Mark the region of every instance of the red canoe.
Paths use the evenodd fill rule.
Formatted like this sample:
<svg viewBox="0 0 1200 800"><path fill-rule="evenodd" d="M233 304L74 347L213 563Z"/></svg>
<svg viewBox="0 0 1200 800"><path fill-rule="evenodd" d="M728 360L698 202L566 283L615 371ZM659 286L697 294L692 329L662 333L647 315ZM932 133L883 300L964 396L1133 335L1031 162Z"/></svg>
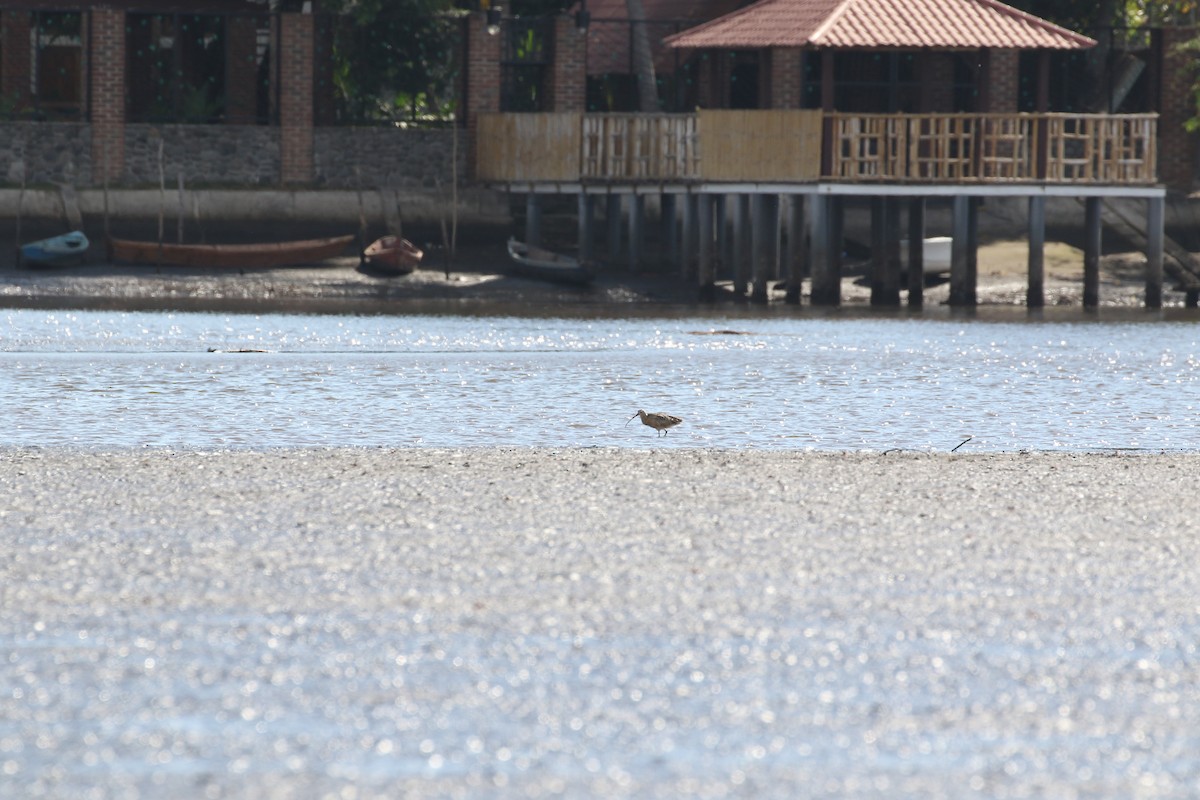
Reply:
<svg viewBox="0 0 1200 800"><path fill-rule="evenodd" d="M362 254L362 261L376 269L394 274L406 274L412 272L419 264L423 257L423 251L406 239L392 235L387 235L373 242L365 248Z"/></svg>

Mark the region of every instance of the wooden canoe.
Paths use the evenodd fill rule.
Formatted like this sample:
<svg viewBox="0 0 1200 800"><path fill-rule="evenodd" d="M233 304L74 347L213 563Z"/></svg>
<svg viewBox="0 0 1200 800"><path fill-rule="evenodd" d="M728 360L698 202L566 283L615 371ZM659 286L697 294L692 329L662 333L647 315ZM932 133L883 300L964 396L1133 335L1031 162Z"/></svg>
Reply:
<svg viewBox="0 0 1200 800"><path fill-rule="evenodd" d="M407 239L392 235L387 235L376 240L366 247L361 254L361 261L382 272L393 274L409 274L420 264L424 253Z"/></svg>
<svg viewBox="0 0 1200 800"><path fill-rule="evenodd" d="M247 269L312 264L340 255L356 238L352 235L318 239L263 243L235 244L178 244L108 238L108 256L110 261L135 264L182 266L202 268L232 268Z"/></svg>
<svg viewBox="0 0 1200 800"><path fill-rule="evenodd" d="M586 285L592 281L595 273L589 265L569 256L529 245L510 238L507 245L514 273L520 276L579 286Z"/></svg>

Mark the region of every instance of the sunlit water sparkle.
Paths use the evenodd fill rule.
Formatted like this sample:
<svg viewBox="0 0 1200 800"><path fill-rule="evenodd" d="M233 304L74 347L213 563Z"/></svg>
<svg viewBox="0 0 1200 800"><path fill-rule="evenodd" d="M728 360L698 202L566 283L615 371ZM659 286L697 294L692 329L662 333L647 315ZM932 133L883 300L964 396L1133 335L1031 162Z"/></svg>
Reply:
<svg viewBox="0 0 1200 800"><path fill-rule="evenodd" d="M1200 441L1195 425L1200 336L1188 323L1056 322L898 319L731 319L715 316L609 319L529 318L510 316L332 316L12 310L0 312L0 408L5 420L0 446L251 448L320 446L697 447L799 449L949 449L971 436L970 449L989 451L1032 449L1194 449ZM686 422L656 443L651 429L627 422L638 408L681 415Z"/></svg>

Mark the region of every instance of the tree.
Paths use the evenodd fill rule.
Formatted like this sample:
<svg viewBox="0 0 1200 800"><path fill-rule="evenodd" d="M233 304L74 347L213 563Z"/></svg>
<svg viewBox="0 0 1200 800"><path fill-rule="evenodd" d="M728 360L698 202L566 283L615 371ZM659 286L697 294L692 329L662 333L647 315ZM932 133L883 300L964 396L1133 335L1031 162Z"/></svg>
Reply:
<svg viewBox="0 0 1200 800"><path fill-rule="evenodd" d="M412 115L413 111L439 117L448 113L455 73L454 52L456 31L453 0L326 0L322 9L336 13L337 22L333 38L333 82L342 117L351 120L391 119Z"/></svg>
<svg viewBox="0 0 1200 800"><path fill-rule="evenodd" d="M631 39L633 63L638 88L639 110L643 112L653 112L658 110L658 102L657 83L646 17L642 0L626 0L627 13L631 29Z"/></svg>

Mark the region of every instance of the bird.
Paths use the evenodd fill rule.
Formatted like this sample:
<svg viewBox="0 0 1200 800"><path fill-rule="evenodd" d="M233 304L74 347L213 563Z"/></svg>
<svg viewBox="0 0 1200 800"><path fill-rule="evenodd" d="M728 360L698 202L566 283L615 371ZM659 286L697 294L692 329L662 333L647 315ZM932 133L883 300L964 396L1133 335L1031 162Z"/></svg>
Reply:
<svg viewBox="0 0 1200 800"><path fill-rule="evenodd" d="M657 431L661 431L664 437L667 433L669 428L673 427L679 424L683 421L681 418L668 414L660 412L648 413L640 409L627 421L626 425L634 419L640 417L643 424L653 428Z"/></svg>

